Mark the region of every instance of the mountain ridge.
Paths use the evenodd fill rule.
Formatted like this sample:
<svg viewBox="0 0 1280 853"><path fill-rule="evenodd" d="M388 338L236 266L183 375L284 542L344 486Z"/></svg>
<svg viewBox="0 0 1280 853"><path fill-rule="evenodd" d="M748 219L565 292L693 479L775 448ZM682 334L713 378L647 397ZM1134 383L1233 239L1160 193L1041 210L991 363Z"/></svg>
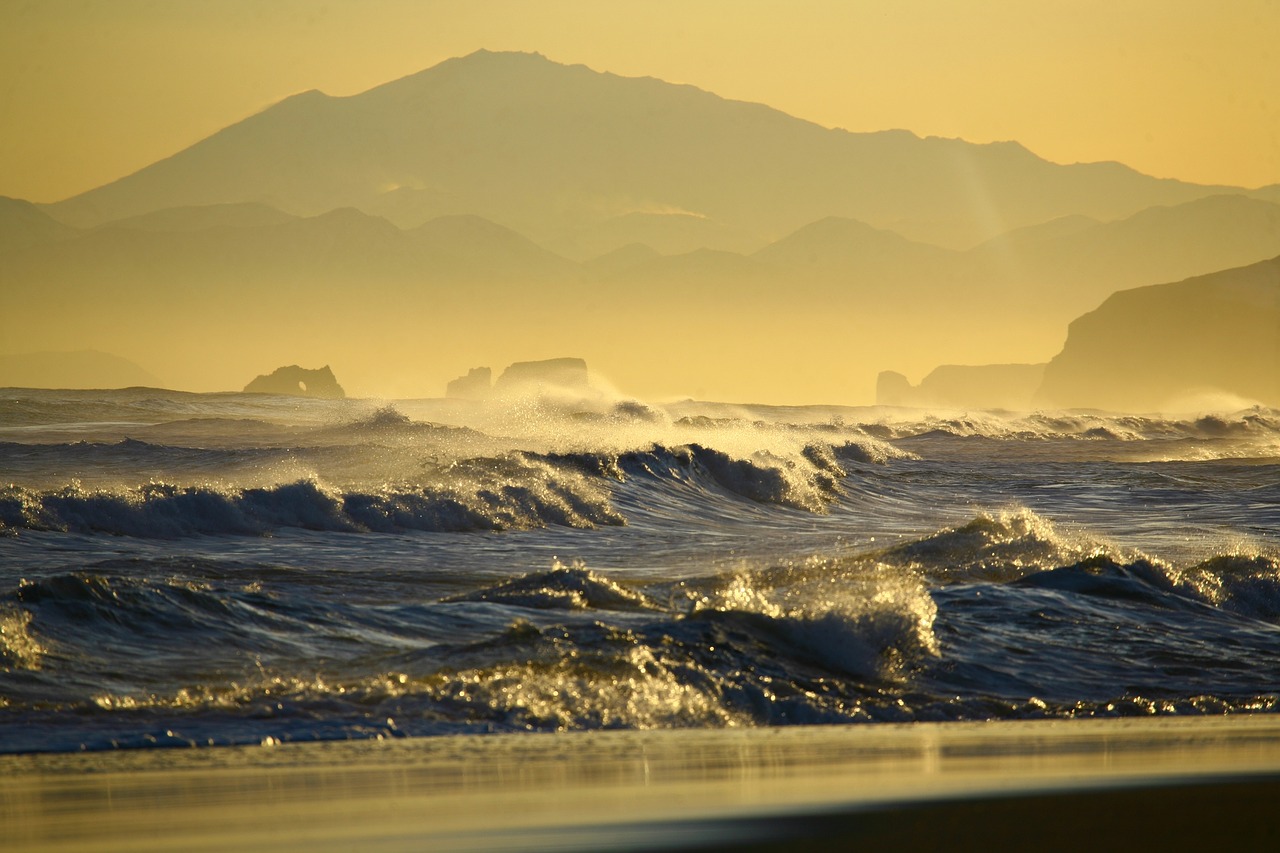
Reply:
<svg viewBox="0 0 1280 853"><path fill-rule="evenodd" d="M1238 266L1280 253L1280 206L1238 195L1196 200L1112 222L1072 221L1051 223L966 252L945 249L847 218L825 216L751 254L704 248L665 253L637 241L627 251L576 262L499 223L471 214L444 215L410 230L352 207L260 226L144 230L119 222L0 255L0 267L18 301L0 320L0 334L15 347L110 345L109 330L157 340L171 328L253 328L244 363L275 362L305 351L308 324L325 329L371 365L363 370L350 354L340 370L358 384L376 371L373 345L384 329L417 320L424 337L403 331L406 362L412 347L444 347L436 323L445 317L457 332L473 322L476 342L509 334L596 335L598 348L614 345L607 332L625 315L640 336L618 352L646 351L642 330L666 327L674 315L701 317L718 327L744 330L736 346L750 350L750 341L776 338L793 361L810 352L850 360L852 377L865 370L865 388L882 366L914 373L940 363L1044 362L1058 350L1067 324L1118 290ZM160 219L220 221L239 209L161 213ZM816 323L827 330L788 344L773 327L794 330ZM267 350L280 335L268 317L293 329L293 348ZM320 349L306 356L312 360L340 362L339 354ZM583 345L595 363L609 364L604 355ZM1134 246L1138 257L1124 259L1113 252ZM352 325L357 313L369 329Z"/></svg>
<svg viewBox="0 0 1280 853"><path fill-rule="evenodd" d="M17 300L0 325L11 347L109 345L124 334L157 359L187 363L185 383L224 386L212 370L243 372L290 361L331 362L356 384L378 393L418 394L456 374L457 362L526 357L565 339L619 382L652 391L649 376L711 375L721 399L748 395L757 380L812 399L865 400L876 371L890 364L911 374L940 363L1045 362L1058 350L1067 323L1117 290L1252 262L1280 252L1280 209L1266 193L1151 178L1115 162L1054 165L1015 141L977 144L897 130L852 134L689 86L562 65L535 54L476 52L349 96L302 91L136 173L53 206L10 206L54 230L0 254L1 268ZM232 364L212 365L200 348L233 330L239 342ZM49 217L51 211L92 228L75 231ZM667 330L688 337L671 347Z"/></svg>
<svg viewBox="0 0 1280 853"><path fill-rule="evenodd" d="M563 230L655 205L696 213L773 240L825 215L847 216L927 242L964 247L1009 229L1076 212L1111 219L1151 206L1238 188L1202 186L1146 176L1118 163L1059 165L1042 159L1017 142L974 143L895 130L856 134L787 115L767 105L730 100L690 85L639 77L625 77L553 62L538 54L475 52L353 95L334 97L314 90L294 95L133 174L43 208L55 217L76 226L188 204L260 202L300 216L346 205L387 216L385 193L406 187L422 195L402 200L392 219L403 228L448 213L473 213L544 241Z"/></svg>

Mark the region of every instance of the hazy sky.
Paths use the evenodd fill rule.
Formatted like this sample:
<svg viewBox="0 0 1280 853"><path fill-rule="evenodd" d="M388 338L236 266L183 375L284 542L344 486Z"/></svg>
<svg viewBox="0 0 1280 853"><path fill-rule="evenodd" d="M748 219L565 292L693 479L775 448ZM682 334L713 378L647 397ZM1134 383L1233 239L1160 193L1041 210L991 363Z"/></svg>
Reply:
<svg viewBox="0 0 1280 853"><path fill-rule="evenodd" d="M693 84L727 97L763 102L796 116L856 131L896 128L981 142L1014 138L1053 162L1119 160L1156 176L1251 186L1280 182L1280 0L968 0L807 0L801 3L760 0L653 0L626 4L588 0L327 0L0 0L0 194L51 202L129 174L297 91L316 88L334 95L352 94L477 49L539 51L557 62L585 64L597 70Z"/></svg>

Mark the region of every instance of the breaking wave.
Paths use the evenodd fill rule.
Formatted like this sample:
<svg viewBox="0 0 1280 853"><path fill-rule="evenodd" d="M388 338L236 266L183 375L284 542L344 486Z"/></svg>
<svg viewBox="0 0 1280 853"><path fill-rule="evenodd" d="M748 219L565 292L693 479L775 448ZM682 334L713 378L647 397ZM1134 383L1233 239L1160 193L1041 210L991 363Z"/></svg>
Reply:
<svg viewBox="0 0 1280 853"><path fill-rule="evenodd" d="M571 609L652 610L658 607L641 593L625 588L582 567L567 568L557 563L550 571L533 573L472 592L444 599L448 601L483 601L536 609Z"/></svg>
<svg viewBox="0 0 1280 853"><path fill-rule="evenodd" d="M611 482L639 479L685 482L755 503L821 513L840 495L845 461L882 462L892 454L874 445L849 443L837 446L806 445L794 458L761 451L742 459L698 444L614 453L546 454L518 452L444 462L421 462L427 483L339 490L312 479L252 488L153 482L133 488L88 488L77 483L46 491L11 485L0 489L0 531L34 530L165 538L199 535L262 535L285 527L334 532L382 533L434 531L524 530L552 526L580 528L625 524L625 517L611 506ZM176 452L139 442L84 447L88 450ZM402 424L396 414L377 413L373 420Z"/></svg>
<svg viewBox="0 0 1280 853"><path fill-rule="evenodd" d="M626 727L733 726L1277 711L1280 689L1280 567L1276 547L1280 416L1265 408L1177 419L1082 412L934 414L887 409L617 403L471 406L448 400L310 402L257 396L133 392L38 393L0 407L0 552L8 572L0 583L0 752ZM468 531L530 531L516 535L467 535Z"/></svg>
<svg viewBox="0 0 1280 853"><path fill-rule="evenodd" d="M275 595L271 587L309 573L217 564L195 566L214 581L195 582L170 576L181 564L120 561L22 582L0 599L0 670L37 670L55 661L58 680L39 687L40 702L27 706L17 682L10 684L3 749L177 745L505 731L717 726L1206 713L1273 709L1266 668L1280 663L1273 625L1280 616L1280 566L1270 557L1224 555L1178 570L1156 560L1095 554L1038 570L1032 564L1065 547L1046 523L1026 513L983 517L886 551L812 558L683 579L649 580L558 563L431 600L396 606ZM141 655L156 673L135 672L128 687L100 676ZM1228 692L1214 691L1215 667L1249 674ZM53 712L70 727L67 741L44 719ZM362 638L356 658L348 651L353 636ZM155 570L149 579L122 573Z"/></svg>
<svg viewBox="0 0 1280 853"><path fill-rule="evenodd" d="M584 528L625 522L609 505L608 489L586 477L529 460L512 459L486 465L466 465L440 485L340 492L308 479L272 487L240 489L155 483L125 490L88 490L75 485L43 493L13 486L0 490L0 529L98 533L141 537L176 538L197 535L263 535L284 527L337 532L460 531L526 529L555 525Z"/></svg>
<svg viewBox="0 0 1280 853"><path fill-rule="evenodd" d="M32 670L39 669L45 649L30 629L31 613L9 605L0 606L0 672L15 669ZM4 700L0 699L0 708Z"/></svg>
<svg viewBox="0 0 1280 853"><path fill-rule="evenodd" d="M993 515L981 514L962 526L945 528L931 535L890 548L879 556L884 562L921 569L935 579L956 582L979 580L1003 581L1015 579L1056 566L1063 565L1101 551L1100 545L1085 538L1064 535L1051 523L1028 509L1002 511Z"/></svg>

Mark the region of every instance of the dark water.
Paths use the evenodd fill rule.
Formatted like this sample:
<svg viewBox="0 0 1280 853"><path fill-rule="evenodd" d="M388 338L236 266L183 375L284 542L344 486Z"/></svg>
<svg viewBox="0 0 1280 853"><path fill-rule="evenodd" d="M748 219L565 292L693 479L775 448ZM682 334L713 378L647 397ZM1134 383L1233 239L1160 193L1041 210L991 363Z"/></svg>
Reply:
<svg viewBox="0 0 1280 853"><path fill-rule="evenodd" d="M661 407L602 399L492 403L322 401L155 391L41 392L0 391L0 751L43 751L617 727L702 727L1273 711L1280 687L1280 413L1262 409L1183 419L1074 414L932 416L910 410L735 407L689 403Z"/></svg>

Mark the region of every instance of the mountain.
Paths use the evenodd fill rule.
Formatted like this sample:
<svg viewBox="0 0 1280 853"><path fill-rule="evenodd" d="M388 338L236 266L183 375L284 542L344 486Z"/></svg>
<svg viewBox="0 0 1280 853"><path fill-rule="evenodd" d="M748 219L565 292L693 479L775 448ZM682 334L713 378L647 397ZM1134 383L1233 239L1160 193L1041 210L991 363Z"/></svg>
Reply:
<svg viewBox="0 0 1280 853"><path fill-rule="evenodd" d="M1101 408L1122 411L1171 410L1257 403L1280 407L1280 257L1254 264L1173 283L1130 289L1113 294L1098 308L1071 323L1063 351L1048 363L1037 398L1040 405Z"/></svg>
<svg viewBox="0 0 1280 853"><path fill-rule="evenodd" d="M199 228L185 225L203 218L195 209L184 209L176 223L157 223L172 212L164 211L82 232L51 247L36 246L12 253L2 263L14 287L38 290L50 282L68 288L71 293L87 294L113 282L129 285L140 299L149 294L162 298L181 282L208 284L224 294L250 283L259 298L270 298L272 282L341 282L344 286L372 280L408 283L415 286L444 281L450 283L515 279L528 283L577 276L577 267L503 227L474 216L441 217L408 232L352 208L340 208L315 217L264 216L265 225L238 224ZM226 221L215 212L208 221Z"/></svg>
<svg viewBox="0 0 1280 853"><path fill-rule="evenodd" d="M630 393L752 399L768 386L778 400L868 402L877 370L888 365L917 377L939 363L1043 363L1061 348L1065 325L1118 290L1251 263L1280 253L1280 209L1268 188L1250 192L1153 179L1117 164L1052 165L1013 143L978 145L896 131L861 134L823 128L760 105L729 101L692 87L604 74L531 55L478 52L354 96L297 95L119 181L56 204L0 203L0 274L8 301L0 317L0 338L9 349L111 347L125 335L136 353L174 365L179 386L211 390L235 386L266 364L331 364L354 394L427 394L470 365L554 356L570 348Z"/></svg>
<svg viewBox="0 0 1280 853"><path fill-rule="evenodd" d="M1280 203L1280 184L1273 184L1250 191L1248 195L1252 197L1276 203Z"/></svg>
<svg viewBox="0 0 1280 853"><path fill-rule="evenodd" d="M843 272L850 268L876 264L885 258L895 265L910 255L932 262L951 257L957 253L910 240L890 230L879 229L852 219L832 216L810 223L755 253L758 259L774 267L802 268Z"/></svg>
<svg viewBox="0 0 1280 853"><path fill-rule="evenodd" d="M545 242L548 248L560 255L581 261L599 257L631 245L644 244L665 255L685 254L700 249L745 253L761 248L765 241L747 232L729 227L703 216L677 212L660 213L650 212L633 212L581 227L569 233Z"/></svg>
<svg viewBox="0 0 1280 853"><path fill-rule="evenodd" d="M949 250L909 240L898 234L846 218L828 217L808 225L750 256L770 268L772 279L794 297L826 300L832 309L894 317L916 324L928 313L970 323L972 335L996 335L1012 344L999 360L1049 358L1043 342L1058 343L1064 325L1117 291L1250 264L1280 254L1280 205L1241 195L1214 195L1175 205L1150 208L1123 219L1103 222L1078 214L1014 230L966 251ZM944 358L975 357L957 351Z"/></svg>
<svg viewBox="0 0 1280 853"><path fill-rule="evenodd" d="M1253 263L1280 254L1280 204L1238 195L1215 195L1172 206L1156 206L1115 222L1091 222L1077 216L1014 232L980 245L970 253L971 278L1004 281L1010 295L1042 310L1073 317L1094 306L1113 292L1161 281L1171 281Z"/></svg>
<svg viewBox="0 0 1280 853"><path fill-rule="evenodd" d="M943 249L845 217L823 217L750 254L703 249L669 255L636 243L578 265L510 229L475 215L442 215L408 231L351 207L299 218L256 204L166 209L84 231L62 227L29 205L21 210L44 221L58 238L0 254L0 271L14 300L0 318L0 335L11 349L109 347L123 333L157 358L200 365L174 377L187 387L221 388L267 363L332 362L358 394L388 375L378 354L386 346L397 347L398 393L421 394L472 362L534 354L566 335L616 380L641 388L668 363L673 376L709 372L726 378L733 358L757 363L763 345L790 393L802 393L793 377L811 376L810 398L868 400L876 371L888 365L918 377L942 361L974 364L1046 361L1060 349L1067 323L1118 290L1251 262L1280 253L1280 206L1243 196L1214 196L1102 223L1079 214L1019 229L967 251ZM840 366L841 389L824 386L803 364L809 358ZM232 334L235 364L211 360L205 350ZM696 343L666 351L653 345L673 329L683 329ZM424 374L418 362L426 356L449 361Z"/></svg>
<svg viewBox="0 0 1280 853"><path fill-rule="evenodd" d="M0 337L11 350L110 346L125 336L133 345L179 366L171 379L183 387L215 391L237 386L267 363L330 363L355 389L377 380L370 393L417 393L437 383L433 377L421 379L423 351L469 346L495 318L509 311L512 323L540 321L563 290L580 287L581 269L500 226L476 217L446 217L406 232L381 219L347 207L309 218L290 218L277 224L153 230L114 224L83 232L55 244L32 246L0 255L0 271L11 306L0 314Z"/></svg>
<svg viewBox="0 0 1280 853"><path fill-rule="evenodd" d="M466 279L481 279L497 277L532 282L554 279L577 278L578 272L576 266L509 229L478 216L468 215L441 216L407 232L407 238L424 270L437 277L444 275Z"/></svg>
<svg viewBox="0 0 1280 853"><path fill-rule="evenodd" d="M601 280L616 279L626 275L662 257L661 253L649 245L641 243L632 243L618 248L583 262L584 269L591 275Z"/></svg>
<svg viewBox="0 0 1280 853"><path fill-rule="evenodd" d="M1116 291L1157 282L1175 280L1257 262L1280 253L1280 205L1241 195L1214 195L1175 205L1150 208L1123 219L1103 222L1078 214L1016 229L966 251L948 250L906 239L899 234L845 218L829 217L810 224L753 254L793 290L826 289L827 293L854 288L863 300L875 298L883 309L911 301L955 309L978 300L994 319L1034 324L1038 333L1051 334Z"/></svg>
<svg viewBox="0 0 1280 853"><path fill-rule="evenodd" d="M954 408L1090 408L1132 412L1206 410L1255 405L1280 407L1280 256L1265 261L1170 283L1118 291L1070 324L1065 346L1047 365L992 364L976 366L944 365L933 370L915 387L903 374L886 370L878 376L876 400L878 404Z"/></svg>
<svg viewBox="0 0 1280 853"><path fill-rule="evenodd" d="M730 101L704 91L648 78L626 78L550 61L537 54L479 52L349 97L330 97L314 90L293 96L133 175L45 208L56 219L82 227L175 207L254 203L309 217L348 205L408 228L445 214L476 214L545 242L629 213L660 211L685 213L768 242L826 216L848 217L928 242L964 247L1017 227L1075 214L1106 220L1230 190L1149 178L1117 163L1053 165L1013 142L978 145L896 131L857 133L827 129L758 104Z"/></svg>
<svg viewBox="0 0 1280 853"><path fill-rule="evenodd" d="M1023 228L967 251L946 250L844 217L821 218L749 255L706 249L668 255L636 243L578 265L503 226L474 215L442 216L409 230L349 207L312 217L294 217L259 205L166 209L82 232L52 223L61 238L0 254L0 272L15 300L0 317L0 334L11 348L110 346L120 333L167 360L193 359L200 367L174 377L187 387L221 388L267 363L332 362L358 394L387 375L379 355L382 347L397 347L398 393L421 394L472 362L531 353L513 341L551 343L567 335L611 376L639 387L667 361L674 376L704 370L726 377L733 357L758 364L758 347L766 346L780 376L804 376L805 358L848 364L841 389L811 387L812 398L868 400L876 371L887 366L920 376L942 360L972 364L1045 361L1060 349L1065 325L1116 290L1280 253L1277 205L1240 196L1217 196L1102 223L1079 215ZM651 340L685 328L696 344L657 352ZM237 340L229 363L211 360L205 350L231 335ZM450 360L431 375L416 365L427 354Z"/></svg>
<svg viewBox="0 0 1280 853"><path fill-rule="evenodd" d="M161 387L161 380L134 362L116 355L93 350L74 351L50 351L0 355L0 387L50 388L55 389L110 389L139 386Z"/></svg>
<svg viewBox="0 0 1280 853"><path fill-rule="evenodd" d="M0 196L0 253L60 241L76 234L76 230L57 221L31 203L23 200Z"/></svg>
<svg viewBox="0 0 1280 853"><path fill-rule="evenodd" d="M181 207L161 209L114 221L107 224L117 227L149 231L196 231L213 228L256 227L281 224L297 218L264 204L254 203L239 203Z"/></svg>
<svg viewBox="0 0 1280 853"><path fill-rule="evenodd" d="M1013 246L1033 246L1060 239L1068 239L1075 235L1100 225L1098 220L1082 215L1069 215L1044 222L1011 230L973 247L974 252L995 251L1004 251Z"/></svg>
<svg viewBox="0 0 1280 853"><path fill-rule="evenodd" d="M842 217L827 217L805 226L756 252L752 257L770 270L777 281L784 282L793 293L803 293L816 298L833 297L843 291L854 298L860 310L886 310L894 314L897 308L915 303L921 299L945 298L947 274L963 262L964 253L910 240L892 231L875 228L865 223Z"/></svg>

